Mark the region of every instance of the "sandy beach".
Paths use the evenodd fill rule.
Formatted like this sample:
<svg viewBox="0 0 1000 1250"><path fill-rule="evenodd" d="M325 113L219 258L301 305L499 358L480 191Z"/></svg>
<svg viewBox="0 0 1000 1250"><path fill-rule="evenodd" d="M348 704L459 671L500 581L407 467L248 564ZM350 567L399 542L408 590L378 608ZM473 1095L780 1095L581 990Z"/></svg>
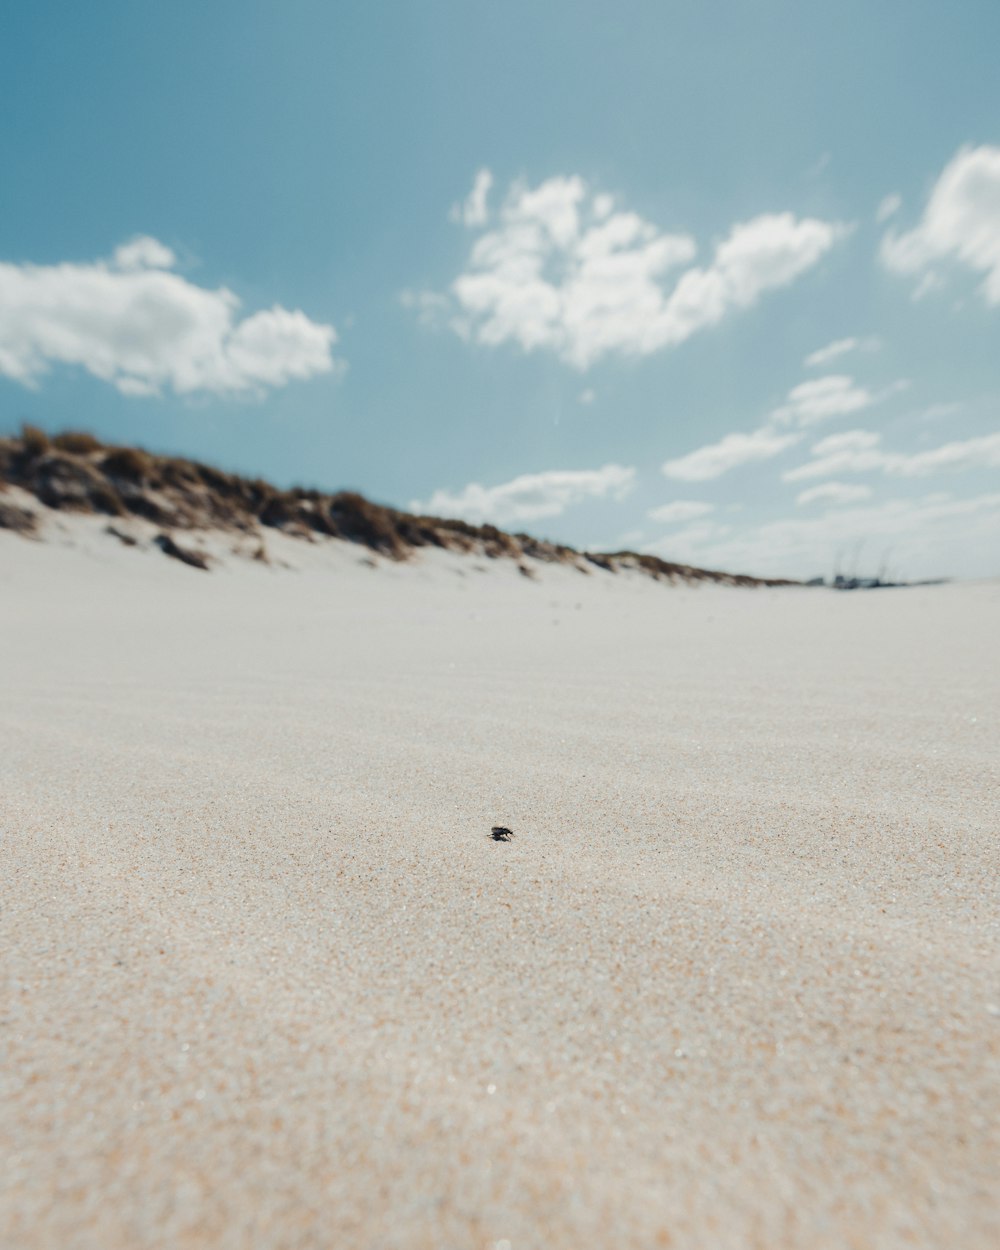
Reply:
<svg viewBox="0 0 1000 1250"><path fill-rule="evenodd" d="M692 1250L990 1249L1000 1243L1000 995L997 780L1000 751L1000 582L839 594L824 590L667 587L638 577L551 567L524 578L513 564L435 554L401 565L288 541L293 570L235 562L207 573L107 542L38 543L0 532L2 977L0 1243L12 1250L134 1250L158 1247L522 1250L671 1247ZM489 839L494 823L515 831L509 844Z"/></svg>

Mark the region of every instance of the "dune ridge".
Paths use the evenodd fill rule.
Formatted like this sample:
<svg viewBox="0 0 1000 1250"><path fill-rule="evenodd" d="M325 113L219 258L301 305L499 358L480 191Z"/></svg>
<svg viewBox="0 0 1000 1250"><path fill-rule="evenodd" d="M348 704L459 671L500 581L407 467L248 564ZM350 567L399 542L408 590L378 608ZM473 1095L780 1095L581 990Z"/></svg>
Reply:
<svg viewBox="0 0 1000 1250"><path fill-rule="evenodd" d="M118 523L140 520L158 528L153 542L165 554L199 569L211 568L210 556L178 540L175 532L233 534L246 541L237 552L259 560L267 560L266 535L277 532L304 541L343 540L391 560L404 562L421 549L436 548L475 556L516 561L523 573L531 575L525 559L569 566L588 573L597 567L609 572L636 571L657 581L714 583L752 587L794 584L786 579L769 579L703 569L634 551L591 552L486 525L475 526L459 519L416 515L373 502L354 491L327 492L297 486L284 491L263 479L242 477L187 458L154 454L137 447L105 445L89 433L69 431L51 437L35 427L24 426L19 436L0 439L0 526L30 536L42 536L46 519L58 511L107 516L106 535L132 545L136 538ZM1 498L5 488L15 487L30 497L18 503Z"/></svg>

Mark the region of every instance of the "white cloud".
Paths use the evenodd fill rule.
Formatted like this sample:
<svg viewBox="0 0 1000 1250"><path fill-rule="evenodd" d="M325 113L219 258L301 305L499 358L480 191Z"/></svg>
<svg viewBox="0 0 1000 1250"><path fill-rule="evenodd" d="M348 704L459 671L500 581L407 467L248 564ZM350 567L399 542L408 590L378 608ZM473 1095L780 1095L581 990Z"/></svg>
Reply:
<svg viewBox="0 0 1000 1250"><path fill-rule="evenodd" d="M925 476L944 470L958 470L988 467L1000 467L1000 433L950 443L925 451L909 454L882 450L880 436L875 432L856 430L832 436L820 441L811 448L813 459L783 474L784 481L794 481L846 472L880 471L891 476L914 477Z"/></svg>
<svg viewBox="0 0 1000 1250"><path fill-rule="evenodd" d="M702 544L720 539L732 532L732 526L708 521L702 521L684 528L662 539L657 543L650 544L644 549L655 553L668 550L690 552ZM675 554L672 558L677 559L682 558Z"/></svg>
<svg viewBox="0 0 1000 1250"><path fill-rule="evenodd" d="M494 229L479 234L464 272L451 284L450 296L457 314L449 323L455 330L491 347L511 341L527 351L547 350L583 371L605 355L642 356L678 344L735 311L753 306L766 291L786 286L818 262L844 232L843 226L814 219L797 219L790 213L765 215L734 226L706 266L685 269L671 289L664 285L667 274L693 261L697 245L687 233L665 233L636 214L616 209L610 195L593 195L582 177L554 177L532 188L518 182L509 189Z"/></svg>
<svg viewBox="0 0 1000 1250"><path fill-rule="evenodd" d="M908 455L893 455L887 467L888 473L909 477L924 476L943 470L959 470L990 467L1000 467L1000 432L963 441L953 441L933 449Z"/></svg>
<svg viewBox="0 0 1000 1250"><path fill-rule="evenodd" d="M413 500L409 508L418 514L460 517L474 524L489 522L500 525L530 521L560 514L571 506L589 499L622 499L633 489L635 468L609 464L597 470L556 470L535 474L526 474L491 488L473 482L457 493L437 489L427 502Z"/></svg>
<svg viewBox="0 0 1000 1250"><path fill-rule="evenodd" d="M798 433L781 434L767 426L750 433L731 433L716 443L704 446L685 456L665 462L661 467L667 477L687 481L703 481L717 478L731 469L747 463L772 458L801 439L802 435Z"/></svg>
<svg viewBox="0 0 1000 1250"><path fill-rule="evenodd" d="M175 267L176 257L172 250L151 236L137 236L128 242L119 246L115 251L113 257L114 266L121 270L131 271L143 269L169 269Z"/></svg>
<svg viewBox="0 0 1000 1250"><path fill-rule="evenodd" d="M808 577L817 574L831 574L845 551L859 551L857 572L874 576L885 564L893 576L911 578L938 576L992 576L998 572L996 553L1000 548L1000 494L994 493L958 500L935 494L916 499L893 499L881 504L854 508L834 508L815 518L796 516L725 532L708 524L667 536L645 549L663 557L712 568L770 576Z"/></svg>
<svg viewBox="0 0 1000 1250"><path fill-rule="evenodd" d="M966 406L958 402L944 402L931 404L916 412L907 414L906 419L915 421L926 422L938 421L960 414Z"/></svg>
<svg viewBox="0 0 1000 1250"><path fill-rule="evenodd" d="M486 224L489 216L488 197L494 181L492 173L487 167L478 171L475 177L472 189L464 202L453 206L450 215L451 219L461 223L470 228L480 227Z"/></svg>
<svg viewBox="0 0 1000 1250"><path fill-rule="evenodd" d="M31 387L55 364L79 366L130 396L156 395L168 388L180 394L256 392L331 371L336 365L331 351L337 337L333 327L311 321L304 313L275 306L238 320L239 300L229 289L203 289L171 271L176 259L170 249L155 239L141 236L119 247L111 261L41 265L0 263L0 373Z"/></svg>
<svg viewBox="0 0 1000 1250"><path fill-rule="evenodd" d="M437 329L449 324L453 315L452 303L447 296L428 290L417 291L406 289L399 293L400 304L404 307L415 311L420 324L429 328Z"/></svg>
<svg viewBox="0 0 1000 1250"><path fill-rule="evenodd" d="M670 524L692 520L709 514L714 511L714 505L703 501L685 500L679 500L650 510L647 514L649 518L657 522Z"/></svg>
<svg viewBox="0 0 1000 1250"><path fill-rule="evenodd" d="M789 391L785 403L771 412L763 425L751 433L734 432L715 443L699 448L685 456L665 462L661 467L664 474L671 478L690 481L710 480L746 463L772 458L801 440L802 434L797 431L826 420L866 409L909 385L902 379L876 393L858 385L848 375L829 375L800 384ZM796 432L784 433L782 427L798 427Z"/></svg>
<svg viewBox="0 0 1000 1250"><path fill-rule="evenodd" d="M578 397L578 402L584 405L590 405L594 403L596 399L596 393L593 389L587 388L582 391Z"/></svg>
<svg viewBox="0 0 1000 1250"><path fill-rule="evenodd" d="M844 227L812 219L797 220L789 213L762 216L734 227L727 239L717 247L713 263L705 269L690 269L683 274L663 307L658 320L658 346L681 342L696 331L715 324L732 310L752 306L766 290L787 285L817 262L844 232Z"/></svg>
<svg viewBox="0 0 1000 1250"><path fill-rule="evenodd" d="M771 413L770 422L780 425L809 426L837 416L848 414L865 409L877 402L879 397L861 386L856 385L851 377L846 375L829 375L799 384L789 392L786 403Z"/></svg>
<svg viewBox="0 0 1000 1250"><path fill-rule="evenodd" d="M863 485L854 485L835 482L830 482L803 491L797 496L796 503L802 505L819 502L840 505L858 502L871 497L872 491L870 487Z"/></svg>
<svg viewBox="0 0 1000 1250"><path fill-rule="evenodd" d="M814 459L783 474L784 481L794 481L815 477L827 476L841 472L857 472L884 469L886 454L879 447L880 437L877 433L861 430L854 430L828 437L815 444L811 450Z"/></svg>
<svg viewBox="0 0 1000 1250"><path fill-rule="evenodd" d="M884 197L879 204L876 213L876 223L882 223L897 213L902 205L902 197L895 192Z"/></svg>
<svg viewBox="0 0 1000 1250"><path fill-rule="evenodd" d="M945 286L945 279L935 271L926 271L912 292L912 301L918 302L925 298L928 294L941 289Z"/></svg>
<svg viewBox="0 0 1000 1250"><path fill-rule="evenodd" d="M803 363L807 367L817 367L824 366L843 355L855 351L864 351L868 352L880 350L881 341L874 335L866 338L848 337L834 341L822 348L815 351L806 357Z"/></svg>
<svg viewBox="0 0 1000 1250"><path fill-rule="evenodd" d="M984 276L981 286L982 295L989 305L1000 305L1000 147L986 145L975 148L963 146L943 170L932 191L921 222L911 231L899 234L889 230L882 242L881 257L886 267L897 273L923 276L918 292L921 296L941 283L941 277L932 266L944 262L957 262Z"/></svg>

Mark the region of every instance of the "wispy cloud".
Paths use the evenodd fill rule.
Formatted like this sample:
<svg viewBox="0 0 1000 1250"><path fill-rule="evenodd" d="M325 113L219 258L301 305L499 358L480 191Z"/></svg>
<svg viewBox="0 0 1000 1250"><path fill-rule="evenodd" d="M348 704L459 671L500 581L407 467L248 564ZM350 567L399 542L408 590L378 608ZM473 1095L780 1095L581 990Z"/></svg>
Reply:
<svg viewBox="0 0 1000 1250"><path fill-rule="evenodd" d="M876 393L858 384L848 375L830 375L799 384L788 392L785 403L772 411L763 425L749 433L733 432L684 456L666 461L661 467L666 477L688 481L702 481L714 479L741 465L773 458L802 440L802 429L835 417L859 412L876 404L907 385L902 379Z"/></svg>
<svg viewBox="0 0 1000 1250"><path fill-rule="evenodd" d="M474 482L455 492L443 489L435 491L428 501L413 500L410 509L418 514L459 517L476 524L488 522L500 525L532 521L561 514L569 507L589 499L622 499L632 490L636 469L609 463L598 470L556 470L520 476L490 488Z"/></svg>
<svg viewBox="0 0 1000 1250"><path fill-rule="evenodd" d="M944 444L936 448L914 453L889 452L882 448L880 435L872 431L852 430L825 438L812 447L812 459L782 475L785 481L796 481L846 472L866 472L879 471L892 476L913 477L925 476L941 471L1000 466L1000 433Z"/></svg>
<svg viewBox="0 0 1000 1250"><path fill-rule="evenodd" d="M854 337L846 337L832 342L826 346L813 352L805 358L803 363L807 367L824 367L840 357L851 352L861 351L870 352L880 350L881 342L876 336L869 336L864 338Z"/></svg>
<svg viewBox="0 0 1000 1250"><path fill-rule="evenodd" d="M332 351L337 336L333 326L311 321L304 313L275 306L238 319L240 301L230 290L201 288L173 271L176 256L158 240L143 236L122 245L109 261L44 265L0 263L0 373L31 387L55 364L79 366L130 396L157 395L167 388L179 394L257 392L332 371L336 364Z"/></svg>
<svg viewBox="0 0 1000 1250"><path fill-rule="evenodd" d="M449 215L452 220L461 223L470 228L483 227L489 219L488 198L493 185L493 175L488 168L478 170L471 190L464 202L453 206Z"/></svg>
<svg viewBox="0 0 1000 1250"><path fill-rule="evenodd" d="M668 504L659 506L648 511L647 516L655 522L670 524L690 521L707 515L715 511L715 505L704 501L686 500L677 500Z"/></svg>
<svg viewBox="0 0 1000 1250"><path fill-rule="evenodd" d="M864 410L907 386L901 379L881 392L875 392L855 383L852 377L845 375L829 375L799 384L789 392L786 403L770 413L770 423L778 425L790 425L802 428L836 417Z"/></svg>
<svg viewBox="0 0 1000 1250"><path fill-rule="evenodd" d="M803 435L798 432L783 434L766 425L751 433L730 433L716 443L706 445L682 457L665 461L661 468L666 477L684 481L705 481L714 479L735 468L748 463L772 458L799 441Z"/></svg>
<svg viewBox="0 0 1000 1250"><path fill-rule="evenodd" d="M526 351L547 350L582 371L607 355L642 356L672 347L739 310L754 306L766 292L788 285L819 262L846 230L839 224L783 213L764 215L733 226L706 266L691 266L698 248L690 234L666 232L632 212L617 209L611 195L593 193L582 177L553 177L535 187L517 182L508 190L494 228L483 231L475 242L464 271L452 283L448 296L456 313L447 322L457 332L488 346L514 342ZM484 224L488 170L479 172L473 191L459 215L466 224ZM666 276L679 271L676 281L669 286Z"/></svg>
<svg viewBox="0 0 1000 1250"><path fill-rule="evenodd" d="M922 277L914 297L920 297L941 284L942 278L935 266L946 263L959 264L983 276L980 290L987 305L1000 305L1000 147L983 145L979 147L963 147L942 171L931 193L921 221L913 230L899 234L889 230L882 242L881 257L885 266L894 272Z"/></svg>
<svg viewBox="0 0 1000 1250"><path fill-rule="evenodd" d="M865 485L831 482L803 490L796 498L796 503L801 506L816 503L824 503L835 506L858 502L870 498L873 492L871 488Z"/></svg>
<svg viewBox="0 0 1000 1250"><path fill-rule="evenodd" d="M897 213L902 205L902 197L895 192L884 197L880 202L876 211L876 223L883 223Z"/></svg>
<svg viewBox="0 0 1000 1250"><path fill-rule="evenodd" d="M805 576L831 572L844 550L867 550L873 563L872 574L888 559L896 576L919 577L974 570L981 558L974 555L1000 543L1000 492L959 499L936 493L916 499L891 499L878 504L859 507L832 507L817 517L792 516L758 525L723 528L706 523L666 536L644 549L664 557L709 567L774 576Z"/></svg>

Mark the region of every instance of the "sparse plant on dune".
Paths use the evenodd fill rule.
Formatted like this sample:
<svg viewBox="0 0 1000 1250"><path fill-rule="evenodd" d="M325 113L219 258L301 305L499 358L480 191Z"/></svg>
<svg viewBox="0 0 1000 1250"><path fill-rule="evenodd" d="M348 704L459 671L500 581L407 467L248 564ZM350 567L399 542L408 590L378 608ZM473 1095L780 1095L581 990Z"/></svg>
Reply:
<svg viewBox="0 0 1000 1250"><path fill-rule="evenodd" d="M52 437L51 444L55 449L77 455L84 455L102 450L103 446L97 438L88 432L80 431L66 431Z"/></svg>
<svg viewBox="0 0 1000 1250"><path fill-rule="evenodd" d="M153 468L153 458L142 449L130 447L118 447L110 451L101 462L101 470L112 479L118 479L139 484L151 476Z"/></svg>
<svg viewBox="0 0 1000 1250"><path fill-rule="evenodd" d="M33 458L43 455L49 450L50 442L48 435L38 427L28 424L23 424L21 432L21 449L26 457Z"/></svg>

